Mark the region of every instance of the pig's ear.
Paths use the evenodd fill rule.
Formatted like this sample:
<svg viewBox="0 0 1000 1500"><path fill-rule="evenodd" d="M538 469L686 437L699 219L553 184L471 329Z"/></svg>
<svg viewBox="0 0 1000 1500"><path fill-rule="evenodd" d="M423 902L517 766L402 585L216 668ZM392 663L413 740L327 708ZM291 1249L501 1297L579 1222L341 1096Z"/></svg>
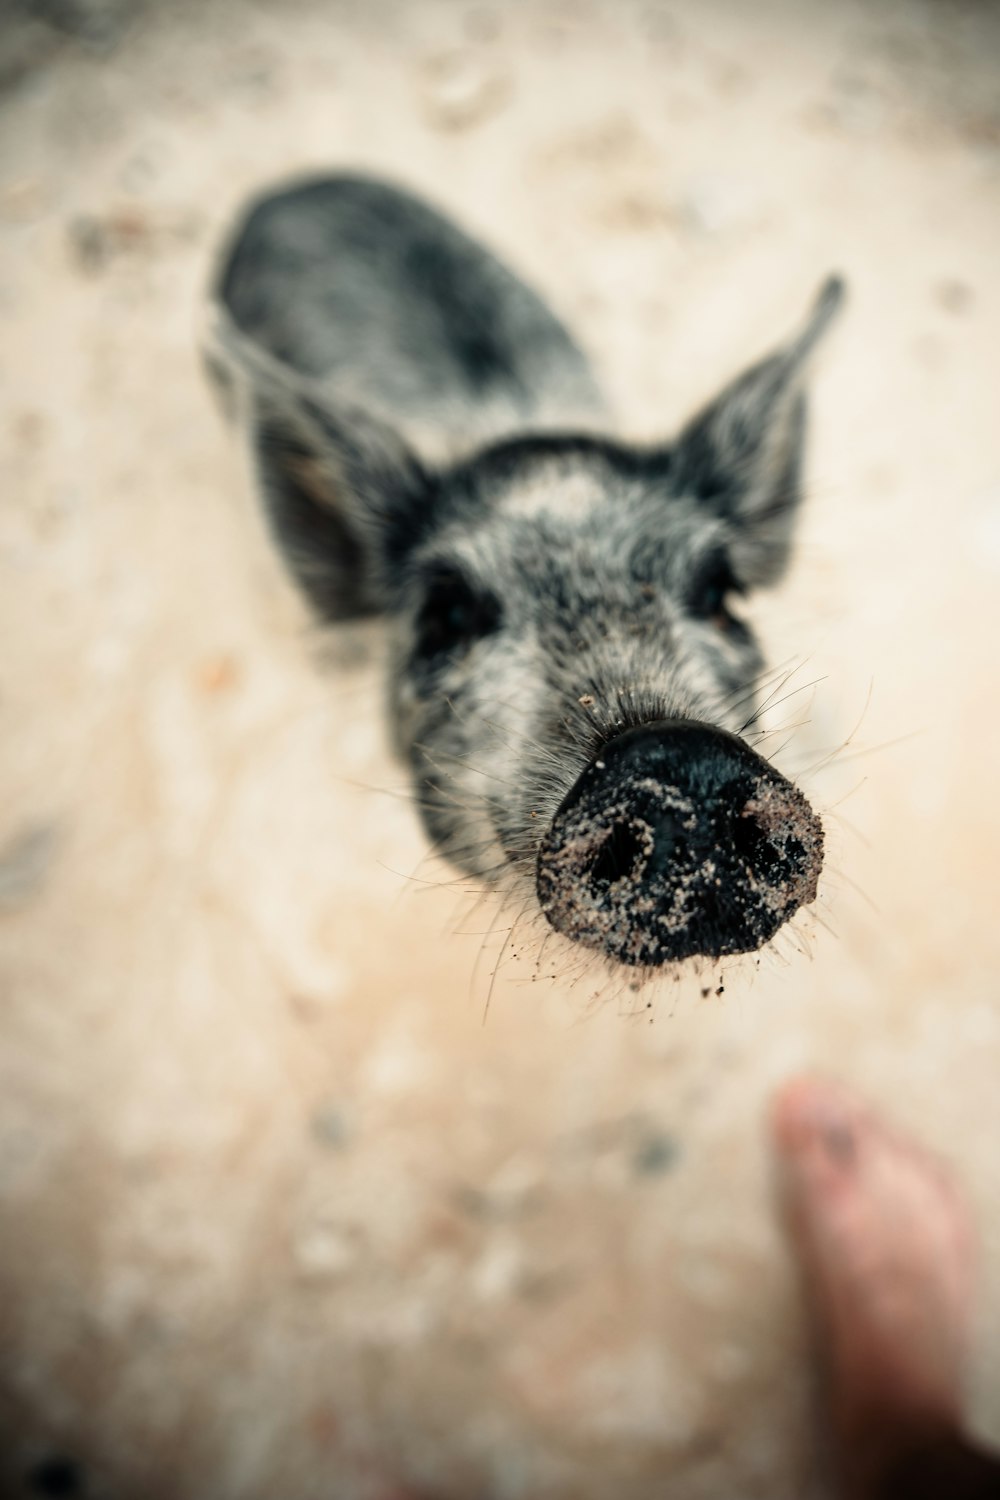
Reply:
<svg viewBox="0 0 1000 1500"><path fill-rule="evenodd" d="M824 283L803 329L790 343L743 374L689 424L672 448L671 486L676 494L692 495L729 525L731 562L738 580L747 588L776 581L788 562L795 513L801 498L801 477L806 413L805 386L809 358L845 298L843 280L833 276Z"/></svg>
<svg viewBox="0 0 1000 1500"><path fill-rule="evenodd" d="M335 620L383 611L391 594L394 575L429 510L429 481L416 459L393 429L359 408L330 408L298 392L292 400L275 401L272 394L256 393L251 418L251 441L266 512L279 547L300 587L323 619Z"/></svg>
<svg viewBox="0 0 1000 1500"><path fill-rule="evenodd" d="M429 519L432 481L394 429L363 409L330 402L318 385L302 379L245 342L228 327L220 339L218 324L205 349L206 363L229 413L247 434L255 474L271 531L298 585L321 618L330 621L377 613L386 608L400 564Z"/></svg>

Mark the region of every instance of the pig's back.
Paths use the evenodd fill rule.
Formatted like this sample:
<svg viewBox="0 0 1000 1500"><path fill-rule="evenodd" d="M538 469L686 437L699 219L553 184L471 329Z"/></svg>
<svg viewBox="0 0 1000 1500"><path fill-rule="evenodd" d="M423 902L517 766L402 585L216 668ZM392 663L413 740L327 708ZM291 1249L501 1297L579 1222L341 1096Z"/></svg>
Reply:
<svg viewBox="0 0 1000 1500"><path fill-rule="evenodd" d="M346 175L300 182L253 202L234 233L217 282L217 295L240 331L299 373L321 381L335 397L370 408L402 430L430 458L458 456L484 440L532 429L600 424L603 404L582 352L546 305L494 256L434 209L403 190L368 178Z"/></svg>

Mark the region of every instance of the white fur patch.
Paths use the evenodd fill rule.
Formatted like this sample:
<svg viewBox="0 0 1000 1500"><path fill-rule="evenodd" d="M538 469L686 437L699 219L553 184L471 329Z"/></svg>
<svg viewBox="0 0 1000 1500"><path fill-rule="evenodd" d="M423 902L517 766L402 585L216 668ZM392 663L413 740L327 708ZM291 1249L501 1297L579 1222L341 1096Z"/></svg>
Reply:
<svg viewBox="0 0 1000 1500"><path fill-rule="evenodd" d="M554 472L547 473L543 470L516 486L502 501L502 510L507 515L529 518L545 515L567 518L578 518L602 499L605 491L593 475L579 472L562 473Z"/></svg>

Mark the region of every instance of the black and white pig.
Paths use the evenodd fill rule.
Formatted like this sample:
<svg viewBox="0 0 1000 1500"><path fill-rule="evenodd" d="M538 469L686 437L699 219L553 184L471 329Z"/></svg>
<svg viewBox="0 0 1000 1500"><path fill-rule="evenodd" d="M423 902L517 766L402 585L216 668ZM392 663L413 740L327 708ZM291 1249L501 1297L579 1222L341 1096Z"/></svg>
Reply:
<svg viewBox="0 0 1000 1500"><path fill-rule="evenodd" d="M829 279L798 336L735 380L669 442L642 447L616 440L595 379L578 345L542 301L491 254L435 210L399 188L358 175L297 181L253 202L236 227L217 273L206 359L230 410L246 428L270 530L293 575L322 621L384 614L392 639L388 716L430 839L450 861L488 883L530 897L557 931L621 964L652 969L697 955L714 958L758 949L815 896L823 859L823 828L804 795L741 738L763 667L759 645L735 602L785 572L801 493L807 360L843 298L841 281Z"/></svg>

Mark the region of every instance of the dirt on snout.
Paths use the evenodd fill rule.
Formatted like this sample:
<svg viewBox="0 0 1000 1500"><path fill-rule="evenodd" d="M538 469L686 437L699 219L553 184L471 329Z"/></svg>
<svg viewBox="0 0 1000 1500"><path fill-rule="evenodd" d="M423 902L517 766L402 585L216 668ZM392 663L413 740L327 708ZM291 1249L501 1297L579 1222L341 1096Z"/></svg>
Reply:
<svg viewBox="0 0 1000 1500"><path fill-rule="evenodd" d="M729 785L700 795L650 775L619 786L608 796L607 780L615 774L602 759L590 767L557 814L538 855L537 882L540 906L553 927L565 936L627 965L656 968L691 957L714 958L760 950L799 909L815 900L823 864L823 827L802 792L766 766L755 776L744 769Z"/></svg>
<svg viewBox="0 0 1000 1500"><path fill-rule="evenodd" d="M822 870L825 841L822 825L803 794L790 784L777 785L762 777L755 795L744 805L740 817L755 826L761 839L773 853L782 872L780 885L757 884L761 901L770 899L781 906L783 923L797 910L812 903L817 898L819 879Z"/></svg>

